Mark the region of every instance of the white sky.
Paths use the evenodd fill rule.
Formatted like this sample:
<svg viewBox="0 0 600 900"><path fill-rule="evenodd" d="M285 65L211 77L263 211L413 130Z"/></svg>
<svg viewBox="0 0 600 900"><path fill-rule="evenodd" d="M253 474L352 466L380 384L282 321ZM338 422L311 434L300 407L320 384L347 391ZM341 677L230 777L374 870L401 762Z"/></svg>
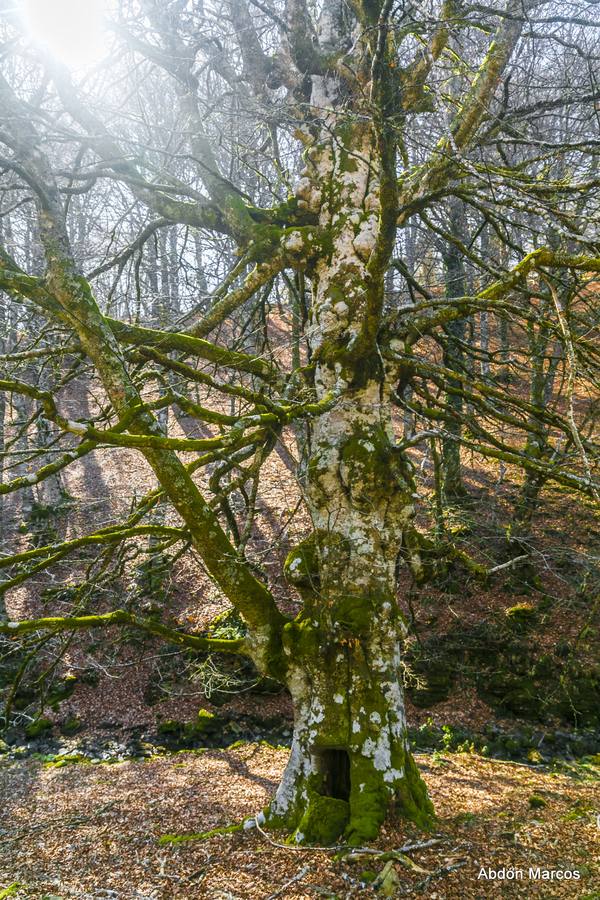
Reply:
<svg viewBox="0 0 600 900"><path fill-rule="evenodd" d="M107 35L104 28L103 20L108 0L22 0L25 23L32 40L43 47L59 60L72 68L77 68L91 66L100 60L107 50Z"/></svg>

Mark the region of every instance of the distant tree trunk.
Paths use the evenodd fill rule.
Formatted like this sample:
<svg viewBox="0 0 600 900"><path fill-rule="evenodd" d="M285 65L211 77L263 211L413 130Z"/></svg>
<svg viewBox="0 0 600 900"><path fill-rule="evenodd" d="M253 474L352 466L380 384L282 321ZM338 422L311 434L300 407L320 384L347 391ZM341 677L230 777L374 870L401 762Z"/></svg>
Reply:
<svg viewBox="0 0 600 900"><path fill-rule="evenodd" d="M462 383L461 379L449 380L449 390L444 399L450 415L444 426L448 436L443 437L442 444L443 491L447 500L457 500L466 494L462 479L460 446L461 426L460 417L463 410ZM444 251L445 287L447 300L451 301L466 294L466 280L464 260L460 251L454 244L448 243ZM445 367L462 375L465 369L465 359L462 345L465 340L466 324L464 319L455 319L445 327L446 337L443 360ZM460 200L452 199L450 203L450 232L461 241L465 236L464 206Z"/></svg>
<svg viewBox="0 0 600 900"><path fill-rule="evenodd" d="M482 309L479 314L479 346L481 354L481 374L484 379L489 378L490 372L490 322L489 313L486 309ZM487 225L484 225L480 239L480 252L484 263L489 264L489 230Z"/></svg>
<svg viewBox="0 0 600 900"><path fill-rule="evenodd" d="M0 488L4 482L5 452L6 442L5 438L8 408L5 392L0 392ZM7 312L8 298L0 292L0 354L5 354L7 350L8 321ZM0 492L0 546L4 546L5 512L5 495ZM6 609L4 593L0 591L0 622L6 620ZM0 240L2 237L2 225L0 221Z"/></svg>
<svg viewBox="0 0 600 900"><path fill-rule="evenodd" d="M27 424L32 412L32 405L30 399L21 394L12 394L12 430L15 438L13 446L18 461L13 470L14 476L19 477L29 474L26 459L27 452L31 450ZM26 485L20 493L20 512L23 529L28 529L31 523L32 512L34 505L33 489Z"/></svg>
<svg viewBox="0 0 600 900"><path fill-rule="evenodd" d="M64 486L62 474L57 472L41 481L36 490L38 511L41 516L46 517L51 521L56 517L68 496L67 492ZM57 430L43 416L39 416L36 423L37 439L37 447L41 449L49 447L56 436ZM44 368L38 378L38 386L43 389L49 389L50 381Z"/></svg>
<svg viewBox="0 0 600 900"><path fill-rule="evenodd" d="M169 244L168 248L169 266L169 301L171 316L177 318L181 315L181 310L179 286L179 265L177 235L177 229L173 227L169 229Z"/></svg>
<svg viewBox="0 0 600 900"><path fill-rule="evenodd" d="M535 414L535 410L543 411L550 401L557 369L560 361L561 344L555 342L549 359L550 341L549 319L543 319L544 305L540 308L541 320L540 325L528 324L529 351L528 355L532 373L529 400L533 410L529 417L529 431L524 451L529 459L542 461L548 458L551 452L548 424ZM538 586L535 562L532 556L531 528L539 502L540 494L548 479L545 474L526 469L514 507L513 519L509 532L508 550L511 557L528 556L516 564L512 573L512 580L516 587L529 587Z"/></svg>
<svg viewBox="0 0 600 900"><path fill-rule="evenodd" d="M408 274L414 277L417 265L416 236L416 229L414 223L409 221L406 225L403 231L404 241L404 260ZM414 434L416 429L415 414L410 408L413 395L412 383L408 382L402 392L402 400L404 401L403 426L403 435L404 439L410 439ZM410 305L414 302L412 292L405 301L406 305Z"/></svg>
<svg viewBox="0 0 600 900"><path fill-rule="evenodd" d="M193 235L196 263L196 284L201 295L202 294L206 294L208 290L204 266L202 240L197 231L193 231Z"/></svg>
<svg viewBox="0 0 600 900"><path fill-rule="evenodd" d="M167 238L164 228L160 233L158 240L149 241L145 272L150 288L150 324L156 328L163 328L168 320L171 291L171 272L169 266ZM157 545L161 545L161 537L151 534L148 538L146 558L137 566L135 576L136 589L142 599L141 608L147 612L154 613L160 611L163 607L167 559L164 553L157 551ZM160 500L148 515L148 521L154 525L161 525L165 523L166 510L164 500ZM156 412L156 420L159 432L167 437L169 422L169 408L165 407ZM157 386L158 397L163 397L165 393L165 385L160 381ZM166 375L176 381L172 372Z"/></svg>

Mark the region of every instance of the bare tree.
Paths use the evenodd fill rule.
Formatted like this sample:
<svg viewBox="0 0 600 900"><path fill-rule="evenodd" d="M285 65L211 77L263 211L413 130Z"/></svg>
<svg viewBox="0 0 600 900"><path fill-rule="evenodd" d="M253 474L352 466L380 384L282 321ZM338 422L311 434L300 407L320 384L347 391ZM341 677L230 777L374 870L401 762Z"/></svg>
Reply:
<svg viewBox="0 0 600 900"><path fill-rule="evenodd" d="M37 483L97 446L134 448L146 459L180 523L142 524L156 498L146 498L126 521L62 544L6 556L0 564L26 566L9 583L65 557L83 541L101 546L145 534L190 544L247 626L247 637L232 641L203 638L126 611L9 623L0 629L10 635L131 623L188 647L249 655L258 669L288 687L295 707L293 752L266 819L293 831L298 843L372 840L390 808L424 826L433 810L407 745L400 652L406 628L395 597L399 583L428 577L422 549L431 545L413 524L417 495L410 449L429 439L452 441L590 496L598 494L596 450L572 403L564 413L536 408L516 395L462 367L467 332L456 324L481 311L522 324L551 316L548 330L562 341L573 387L578 361L597 366L598 353L583 336L591 323L588 306L578 317L557 304L540 307L541 284L569 274L579 294L599 264L593 199L574 216L571 203L595 188L596 119L572 145L569 177L555 179L545 160L565 148L536 135L538 117L566 108L589 113L599 95L590 71L573 50L583 40L596 48L592 7L582 0L568 7L537 0L508 0L491 6L358 0L310 5L303 0L200 3L122 0L115 24L122 60L79 85L54 61L30 58L9 22L13 48L0 83L1 158L7 193L31 209L44 255L43 275L28 266L24 246L0 256L0 288L54 324L93 368L105 400L96 418L75 421L64 415L56 392L15 376L2 377L0 389L27 400L64 435L66 451L35 473L1 485L4 492ZM298 476L313 529L286 559L285 576L304 601L297 616L284 615L249 549L260 469L287 427L295 430L301 455ZM480 258L458 229L441 230L434 210L446 198L478 217L507 249L505 261ZM268 309L284 282L291 298L296 346L291 365L270 345ZM460 260L480 268L485 286L471 296L447 259L451 290L440 291L436 229ZM166 403L220 430L212 437L183 438L166 435L156 418ZM519 439L541 421L566 436L560 456L533 456ZM550 247L540 242L541 226L513 240L510 224L527 210L569 238ZM86 196L85 255L76 255L69 209ZM393 406L402 405L426 427L401 441L395 434ZM216 411L191 398L188 385L201 385L231 401L230 412ZM149 297L157 283L179 321L159 328ZM397 303L385 281L392 262L412 302ZM416 227L428 233L422 261L402 262L402 247L414 254ZM212 500L204 497L193 474L213 463ZM452 365L427 351L429 338L446 345L452 335ZM456 547L442 543L436 555L456 558ZM148 377L162 385L154 396L143 390ZM238 488L246 499L240 510L230 500ZM514 440L498 432L498 423L514 428ZM472 572L485 576L486 568L472 561Z"/></svg>

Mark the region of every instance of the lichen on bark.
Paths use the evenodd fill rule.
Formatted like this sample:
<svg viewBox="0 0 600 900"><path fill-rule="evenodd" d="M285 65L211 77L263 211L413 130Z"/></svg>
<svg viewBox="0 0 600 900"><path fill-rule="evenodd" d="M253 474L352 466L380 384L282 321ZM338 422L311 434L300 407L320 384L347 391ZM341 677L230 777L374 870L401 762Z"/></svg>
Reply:
<svg viewBox="0 0 600 900"><path fill-rule="evenodd" d="M288 829L296 842L359 844L374 838L388 813L404 815L426 828L434 812L407 745L400 648L406 631L396 600L397 560L405 532L412 530L414 488L409 461L394 443L390 398L398 367L384 361L364 339L366 318L382 306L383 281L370 265L381 238L380 161L370 128L362 122L344 122L341 128L333 116L307 155L310 164L302 175L300 196L307 205L319 194L319 228L330 235L331 249L314 262L310 336L314 393L317 403L332 395L337 400L311 423L303 487L314 530L288 554L284 570L289 583L299 591L305 604L299 616L282 629L287 684L294 703L295 721L292 752L279 789L265 816L270 824ZM319 92L328 90L321 81Z"/></svg>

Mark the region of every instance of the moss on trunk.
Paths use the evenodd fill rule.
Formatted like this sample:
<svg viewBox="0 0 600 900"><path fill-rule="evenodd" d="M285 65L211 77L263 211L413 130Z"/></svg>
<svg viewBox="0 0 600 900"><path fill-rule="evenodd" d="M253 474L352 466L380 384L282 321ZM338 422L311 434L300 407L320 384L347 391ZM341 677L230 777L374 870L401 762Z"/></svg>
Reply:
<svg viewBox="0 0 600 900"><path fill-rule="evenodd" d="M286 626L284 640L286 656L290 660L288 685L294 701L295 721L293 744L290 759L277 794L267 813L269 824L287 829L296 843L329 844L340 841L356 846L375 838L385 818L390 814L405 816L424 828L432 822L433 810L408 747L400 666L400 623L390 615L391 607L388 603L360 638L343 632L333 635L327 619L321 624L305 615Z"/></svg>

